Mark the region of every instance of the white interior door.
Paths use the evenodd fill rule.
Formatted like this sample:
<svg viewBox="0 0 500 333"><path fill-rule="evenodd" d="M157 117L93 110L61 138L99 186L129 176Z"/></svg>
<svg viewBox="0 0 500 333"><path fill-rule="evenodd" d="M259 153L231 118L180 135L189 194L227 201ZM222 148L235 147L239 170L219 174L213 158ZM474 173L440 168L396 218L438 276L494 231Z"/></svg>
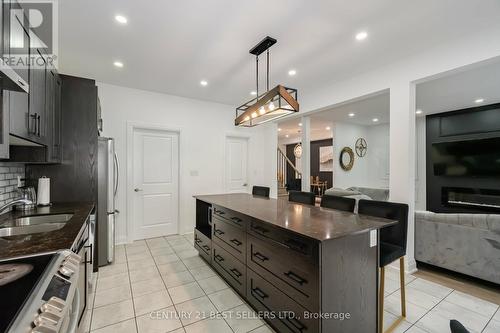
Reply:
<svg viewBox="0 0 500 333"><path fill-rule="evenodd" d="M132 190L134 210L134 239L150 238L178 233L178 201L179 143L178 133L158 130L134 129L133 163L134 186Z"/></svg>
<svg viewBox="0 0 500 333"><path fill-rule="evenodd" d="M248 141L246 138L230 137L226 137L226 158L225 167L226 189L229 192L248 192L247 162L248 154Z"/></svg>

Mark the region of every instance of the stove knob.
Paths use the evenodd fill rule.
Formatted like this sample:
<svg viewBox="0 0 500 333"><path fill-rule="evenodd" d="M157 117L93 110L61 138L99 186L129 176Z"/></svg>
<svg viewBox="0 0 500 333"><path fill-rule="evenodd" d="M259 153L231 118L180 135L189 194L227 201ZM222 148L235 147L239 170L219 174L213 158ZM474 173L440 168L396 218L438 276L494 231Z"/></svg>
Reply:
<svg viewBox="0 0 500 333"><path fill-rule="evenodd" d="M51 311L52 312L62 312L65 306L65 301L57 297L53 296L45 303L44 303L40 309L41 312Z"/></svg>
<svg viewBox="0 0 500 333"><path fill-rule="evenodd" d="M63 261L61 265L70 269L74 271L76 271L76 270L78 266L78 264L75 265L73 262L67 261Z"/></svg>
<svg viewBox="0 0 500 333"><path fill-rule="evenodd" d="M66 259L70 259L78 263L81 262L82 259L81 256L80 256L75 253L70 253L66 258Z"/></svg>
<svg viewBox="0 0 500 333"><path fill-rule="evenodd" d="M35 326L30 332L33 333L57 333L57 331L55 327L53 327L47 326L42 324L42 325Z"/></svg>
<svg viewBox="0 0 500 333"><path fill-rule="evenodd" d="M67 256L63 262L63 263L67 263L71 264L75 266L79 265L80 261L81 260L76 260L76 259L70 256Z"/></svg>
<svg viewBox="0 0 500 333"><path fill-rule="evenodd" d="M57 325L62 317L52 312L43 312L37 316L34 321L35 325L39 326L41 325L50 327L50 325L58 326Z"/></svg>
<svg viewBox="0 0 500 333"><path fill-rule="evenodd" d="M59 273L68 278L72 276L73 275L75 271L70 268L66 266L61 266L59 269Z"/></svg>

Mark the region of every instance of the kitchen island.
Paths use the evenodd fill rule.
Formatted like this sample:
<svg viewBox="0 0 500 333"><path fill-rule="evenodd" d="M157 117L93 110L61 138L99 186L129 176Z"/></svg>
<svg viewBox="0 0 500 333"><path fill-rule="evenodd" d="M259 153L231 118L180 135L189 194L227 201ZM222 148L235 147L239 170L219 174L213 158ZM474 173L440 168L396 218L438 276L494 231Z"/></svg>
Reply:
<svg viewBox="0 0 500 333"><path fill-rule="evenodd" d="M289 202L286 198L272 199L244 194L196 195L196 206L195 246L201 256L249 303L258 311L259 315L279 332L355 332L360 333L377 331L378 245L378 229L397 223L393 221Z"/></svg>

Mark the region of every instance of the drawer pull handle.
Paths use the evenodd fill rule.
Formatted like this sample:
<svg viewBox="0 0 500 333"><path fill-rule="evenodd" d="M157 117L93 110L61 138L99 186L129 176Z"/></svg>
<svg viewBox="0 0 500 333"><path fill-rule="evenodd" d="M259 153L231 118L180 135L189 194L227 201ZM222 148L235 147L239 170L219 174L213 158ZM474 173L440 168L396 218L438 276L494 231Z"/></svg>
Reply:
<svg viewBox="0 0 500 333"><path fill-rule="evenodd" d="M231 220L238 223L242 222L242 219L241 219L237 217L231 217Z"/></svg>
<svg viewBox="0 0 500 333"><path fill-rule="evenodd" d="M284 243L292 249L300 251L305 251L306 247L306 245L298 241L291 239L289 239L284 242Z"/></svg>
<svg viewBox="0 0 500 333"><path fill-rule="evenodd" d="M255 288L253 288L252 291L256 296L262 299L264 299L270 297L259 288L257 287Z"/></svg>
<svg viewBox="0 0 500 333"><path fill-rule="evenodd" d="M286 273L283 274L288 277L291 280L302 285L305 283L307 283L307 280L304 279L291 271L289 271Z"/></svg>
<svg viewBox="0 0 500 333"><path fill-rule="evenodd" d="M202 242L202 240L198 238L194 240L196 241L195 242L198 244Z"/></svg>
<svg viewBox="0 0 500 333"><path fill-rule="evenodd" d="M216 214L223 215L225 214L225 212L220 210L214 209L214 211Z"/></svg>
<svg viewBox="0 0 500 333"><path fill-rule="evenodd" d="M224 261L224 258L218 254L214 256L214 260L215 259L220 262Z"/></svg>
<svg viewBox="0 0 500 333"><path fill-rule="evenodd" d="M242 244L242 242L236 239L229 240L231 241L231 242L237 246L243 245Z"/></svg>
<svg viewBox="0 0 500 333"><path fill-rule="evenodd" d="M299 321L299 320L294 317L287 317L288 322L290 322L290 324L296 328L301 332L303 332L306 328L307 330L307 326L306 326Z"/></svg>
<svg viewBox="0 0 500 333"><path fill-rule="evenodd" d="M260 233L266 233L270 231L260 226L254 226L253 229Z"/></svg>
<svg viewBox="0 0 500 333"><path fill-rule="evenodd" d="M267 260L268 260L270 259L259 252L257 252L253 254L255 257L263 262Z"/></svg>
<svg viewBox="0 0 500 333"><path fill-rule="evenodd" d="M236 278L237 276L238 278L242 276L242 273L240 272L235 268L234 268L230 270L235 276L236 274Z"/></svg>
<svg viewBox="0 0 500 333"><path fill-rule="evenodd" d="M205 250L210 251L210 247L208 245L204 245L202 246Z"/></svg>
<svg viewBox="0 0 500 333"><path fill-rule="evenodd" d="M225 232L219 229L214 228L214 233L218 235L222 235L226 233Z"/></svg>

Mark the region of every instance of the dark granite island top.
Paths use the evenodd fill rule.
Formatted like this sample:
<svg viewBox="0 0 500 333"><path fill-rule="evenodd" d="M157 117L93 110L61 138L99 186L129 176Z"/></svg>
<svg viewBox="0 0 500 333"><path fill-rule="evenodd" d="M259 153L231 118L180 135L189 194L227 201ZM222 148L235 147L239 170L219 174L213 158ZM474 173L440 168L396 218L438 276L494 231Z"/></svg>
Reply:
<svg viewBox="0 0 500 333"><path fill-rule="evenodd" d="M318 241L324 241L349 235L353 235L371 230L376 230L397 223L396 221L361 215L335 210L313 206L290 202L284 197L276 199L260 197L242 193L237 193L233 194L209 195L197 195L195 198L208 203L221 206L249 216L287 230Z"/></svg>
<svg viewBox="0 0 500 333"><path fill-rule="evenodd" d="M63 249L70 249L75 241L85 222L88 218L94 207L93 203L79 202L81 203L56 203L48 207L38 207L32 210L26 211L13 211L0 215L0 228L14 225L14 220L20 217L42 215L67 214L73 214L70 220L60 229L52 231L33 234L20 235L4 237L0 237L0 260L8 258L47 252L51 252Z"/></svg>

